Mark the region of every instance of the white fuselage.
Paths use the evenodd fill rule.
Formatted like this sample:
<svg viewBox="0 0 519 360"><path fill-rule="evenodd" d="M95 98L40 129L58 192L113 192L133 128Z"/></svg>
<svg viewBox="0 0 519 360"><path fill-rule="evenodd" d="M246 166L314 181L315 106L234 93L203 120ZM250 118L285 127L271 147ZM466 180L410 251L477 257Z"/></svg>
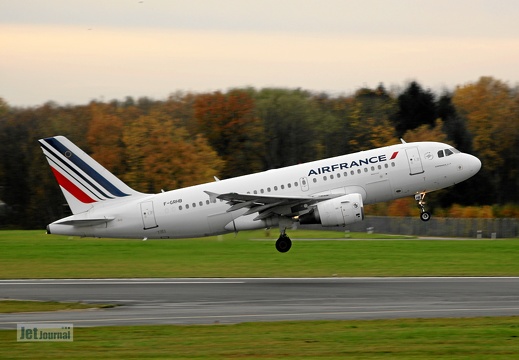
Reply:
<svg viewBox="0 0 519 360"><path fill-rule="evenodd" d="M279 196L317 196L327 194L361 193L365 205L437 190L456 184L473 176L480 168L481 162L474 156L449 150L450 154L444 153L445 149L453 149L449 145L433 142L421 142L400 144L263 172L150 195L135 196L108 201L98 204L89 211L60 220L49 225L49 232L56 234L103 237L146 238L177 238L198 237L225 233L230 231L269 227L264 221L253 220L255 216L251 215L242 216L247 209L228 212L229 206L225 201L211 199L207 192L220 194L225 193L234 193ZM98 219L104 217L114 220L97 225L77 226L62 224L68 219Z"/></svg>

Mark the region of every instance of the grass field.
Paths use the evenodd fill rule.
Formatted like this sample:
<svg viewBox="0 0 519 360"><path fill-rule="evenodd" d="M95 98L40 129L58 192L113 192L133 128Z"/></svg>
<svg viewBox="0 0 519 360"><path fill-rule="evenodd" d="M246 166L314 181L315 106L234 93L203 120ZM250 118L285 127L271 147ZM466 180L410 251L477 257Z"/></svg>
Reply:
<svg viewBox="0 0 519 360"><path fill-rule="evenodd" d="M47 235L42 231L0 231L0 278L6 279L33 278L113 278L136 277L272 277L393 276L519 276L519 239L491 240L443 241L408 239L373 234L370 241L358 240L341 241L331 240L308 241L299 239L344 239L344 232L291 230L290 235L295 242L289 253L281 254L274 249L274 242L278 234L274 230L268 235L263 231L240 232L237 236L230 234L220 237L186 240L135 240L82 238ZM350 234L354 237L367 236L366 234Z"/></svg>
<svg viewBox="0 0 519 360"><path fill-rule="evenodd" d="M367 321L331 321L248 323L231 325L191 326L139 326L117 327L74 328L74 342L52 342L42 343L16 342L16 331L0 331L0 358L19 359L199 359L436 359L517 359L519 355L519 319L512 317L493 317L495 318L383 320Z"/></svg>
<svg viewBox="0 0 519 360"><path fill-rule="evenodd" d="M361 240L337 241L332 239L345 238L342 232L309 232L297 230L289 232L295 244L289 253L279 254L274 248L275 230L268 236L262 231L191 240L149 241L110 239L84 239L45 235L43 231L0 231L0 278L189 277L256 277L403 276L519 276L519 239L499 240L438 241L371 235L369 241ZM143 326L75 328L73 343L28 343L16 341L16 330L0 330L0 359L89 359L94 358L121 359L347 359L519 359L519 317L491 317L462 319L415 319L360 321L308 321L199 326ZM22 302L17 304L1 303L0 308L42 311L41 307L64 308L77 305ZM318 241L296 240L311 238L322 239ZM353 238L367 234L351 234Z"/></svg>

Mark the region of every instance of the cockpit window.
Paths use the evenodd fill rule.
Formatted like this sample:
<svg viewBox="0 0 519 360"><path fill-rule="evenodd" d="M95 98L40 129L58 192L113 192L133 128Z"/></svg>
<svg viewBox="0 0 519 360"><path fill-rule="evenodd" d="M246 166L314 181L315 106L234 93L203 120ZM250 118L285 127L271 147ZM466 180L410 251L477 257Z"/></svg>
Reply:
<svg viewBox="0 0 519 360"><path fill-rule="evenodd" d="M441 158L445 156L449 156L454 154L456 153L460 153L460 151L454 148L447 148L449 149L439 150L438 153L437 152L439 158Z"/></svg>

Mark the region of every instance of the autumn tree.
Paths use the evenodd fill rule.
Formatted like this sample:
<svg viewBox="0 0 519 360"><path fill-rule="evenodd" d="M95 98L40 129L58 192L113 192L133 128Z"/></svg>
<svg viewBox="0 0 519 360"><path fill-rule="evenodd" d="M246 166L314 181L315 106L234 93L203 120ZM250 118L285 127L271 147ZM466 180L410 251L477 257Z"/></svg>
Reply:
<svg viewBox="0 0 519 360"><path fill-rule="evenodd" d="M92 150L91 156L113 173L120 175L126 173L125 160L125 145L122 138L123 134L123 120L117 115L117 109L103 104L93 103L89 105L92 112L92 118L87 135L87 139L89 146Z"/></svg>
<svg viewBox="0 0 519 360"><path fill-rule="evenodd" d="M207 139L212 147L225 162L225 167L222 171L221 177L227 178L263 170L262 158L263 146L263 127L260 119L256 116L254 100L249 93L243 90L233 90L225 94L218 91L213 93L198 95L194 102L194 115L198 127L197 131Z"/></svg>
<svg viewBox="0 0 519 360"><path fill-rule="evenodd" d="M434 94L429 90L424 90L417 82L412 81L402 94L399 95L397 100L398 108L392 119L398 136L400 137L408 130L414 129L423 124L434 126L434 122L437 118L437 112Z"/></svg>
<svg viewBox="0 0 519 360"><path fill-rule="evenodd" d="M143 115L125 126L123 132L123 139L126 149L126 158L128 170L122 178L131 186L142 192L157 192L162 189L169 190L211 181L213 176L219 175L224 163L201 135L191 137L185 128L181 126L165 112L154 111L147 115Z"/></svg>
<svg viewBox="0 0 519 360"><path fill-rule="evenodd" d="M364 88L357 91L354 98L354 105L348 119L347 125L355 135L351 138L350 143L353 151L366 150L377 147L392 145L398 142L398 138L395 135L394 129L391 125L390 118L396 107L396 103L390 96L381 84L375 90Z"/></svg>
<svg viewBox="0 0 519 360"><path fill-rule="evenodd" d="M349 125L348 119L355 105L355 99L351 96L347 96L331 97L325 93L314 95L312 99L319 112L319 120L315 125L315 133L318 139L317 146L317 154L318 158L324 158L342 155L352 152L351 141L356 135Z"/></svg>
<svg viewBox="0 0 519 360"><path fill-rule="evenodd" d="M473 137L473 148L482 161L482 170L478 177L482 180L486 177L490 182L491 188L481 188L481 195L495 194L494 199L492 196L484 198L486 202L493 202L497 198L499 202L514 201L519 201L519 195L517 191L508 191L504 189L517 189L517 166L519 158L518 152L519 146L519 106L516 93L505 83L490 77L482 77L476 82L457 87L452 100L457 110L467 121L467 125Z"/></svg>
<svg viewBox="0 0 519 360"><path fill-rule="evenodd" d="M277 168L284 166L292 165L316 159L319 141L317 126L320 119L320 115L316 106L310 99L310 94L300 90L279 89L265 88L255 94L256 104L256 113L263 123L264 133L264 160L266 169Z"/></svg>
<svg viewBox="0 0 519 360"><path fill-rule="evenodd" d="M427 195L428 206L450 206L453 202L461 204L519 203L519 93L519 85L514 88L491 77L482 77L478 81L457 87L453 93L443 93L436 102L433 93L412 82L398 95L387 92L382 85L375 88L362 88L350 95L315 94L301 89L249 88L203 94L175 92L165 100L157 101L146 97L64 106L51 102L32 107L12 107L0 98L0 199L8 204L10 212L0 220L3 227L9 224L25 228L41 228L50 222L64 216L64 198L37 143L37 139L58 135L66 136L133 187L144 192L156 192L213 180L214 175L224 178L348 153L398 142L398 135L407 140L445 141L463 151L475 154L482 160L482 169L476 176L454 187ZM516 216L517 204L505 205L499 216ZM382 213L387 212L387 205L373 205L383 209Z"/></svg>
<svg viewBox="0 0 519 360"><path fill-rule="evenodd" d="M178 91L177 92L170 94L163 105L163 111L167 112L171 117L175 118L179 125L185 127L189 132L193 136L199 133L198 128L199 128L194 115L195 102L197 95L190 93L186 93Z"/></svg>
<svg viewBox="0 0 519 360"><path fill-rule="evenodd" d="M442 120L438 119L435 122L434 128L428 125L422 125L412 130L407 130L403 137L406 142L415 142L428 141L443 142L443 143L447 142L447 136L442 129L444 128Z"/></svg>
<svg viewBox="0 0 519 360"><path fill-rule="evenodd" d="M459 150L463 152L472 153L472 137L467 127L466 119L458 114L455 106L452 102L452 94L445 92L440 97L437 103L438 114L438 118L442 120L443 124L443 130L447 136L449 142Z"/></svg>

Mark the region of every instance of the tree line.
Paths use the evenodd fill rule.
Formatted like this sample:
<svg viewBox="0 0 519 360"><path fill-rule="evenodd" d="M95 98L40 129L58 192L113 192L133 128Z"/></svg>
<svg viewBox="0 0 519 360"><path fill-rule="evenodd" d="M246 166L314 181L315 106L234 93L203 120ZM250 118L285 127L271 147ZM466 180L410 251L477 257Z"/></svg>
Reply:
<svg viewBox="0 0 519 360"><path fill-rule="evenodd" d="M335 96L298 89L270 88L241 88L205 93L176 92L163 101L146 98L91 102L85 105L61 105L51 102L36 107L13 107L0 98L0 199L7 205L0 214L2 225L29 228L38 228L64 215L63 198L37 142L41 138L60 134L66 136L132 187L143 192L157 192L212 181L215 175L222 179L398 143L402 137L405 141L437 141L450 143L461 151L474 154L482 160L483 166L479 174L461 185L435 193L429 199L429 207L446 208L454 204L469 205L492 205L519 204L519 89L492 77L481 77L478 81L458 86L454 91L437 94L412 81L399 92L388 91L382 84L375 88L363 88L350 95ZM374 211L387 211L388 207L373 207Z"/></svg>

